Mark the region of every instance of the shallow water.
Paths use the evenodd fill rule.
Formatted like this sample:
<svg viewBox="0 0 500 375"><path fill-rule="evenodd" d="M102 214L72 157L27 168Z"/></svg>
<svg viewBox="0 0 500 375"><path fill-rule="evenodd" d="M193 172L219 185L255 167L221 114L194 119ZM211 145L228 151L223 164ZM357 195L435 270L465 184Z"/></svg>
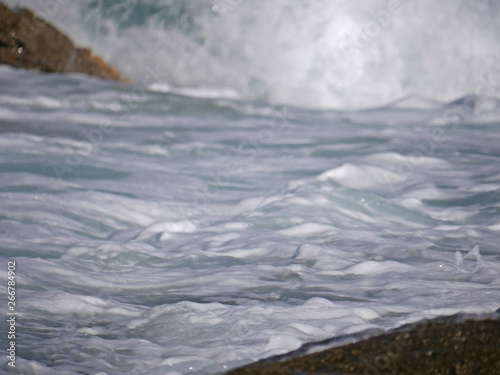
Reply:
<svg viewBox="0 0 500 375"><path fill-rule="evenodd" d="M198 97L144 90L137 94L137 87L105 82L77 75L44 75L0 66L0 253L4 262L16 260L18 316L17 365L24 373L41 374L63 373L154 374L219 373L245 363L298 348L303 343L372 328L388 329L425 318L464 312L477 313L492 312L500 307L500 248L498 244L500 200L499 100L470 96L449 105L413 96L382 108L360 111L319 111L224 97L220 92L198 92ZM2 369L7 369L7 357L1 356ZM2 283L7 286L7 273L1 272Z"/></svg>

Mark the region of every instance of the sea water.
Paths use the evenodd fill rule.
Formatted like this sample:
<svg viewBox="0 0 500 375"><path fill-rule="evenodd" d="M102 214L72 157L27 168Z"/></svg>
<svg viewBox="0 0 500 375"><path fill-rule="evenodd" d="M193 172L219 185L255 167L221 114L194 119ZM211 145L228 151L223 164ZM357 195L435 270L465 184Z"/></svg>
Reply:
<svg viewBox="0 0 500 375"><path fill-rule="evenodd" d="M433 8L457 53L470 53L469 65L477 70L461 70L461 77L435 64L426 74L382 75L389 67L377 64L379 54L405 59L394 40L402 36L394 28L398 19L410 29L428 7L401 3L400 8L382 2L357 8L342 5L335 14L326 2L313 1L290 7L260 3L265 12L238 1L215 1L204 10L193 2L128 2L129 8L120 3L90 1L73 4L54 1L52 22L68 28L72 15L83 12L72 38L89 39L100 29L103 38L92 42L101 51L106 39L123 37L133 48L153 55L120 55L127 43L109 46L108 57L121 56L117 66L133 73L134 86L108 82L76 74L46 75L0 66L0 252L4 269L0 274L4 312L7 307L7 261L16 262L16 370L29 374L216 374L263 358L297 349L301 344L372 329L386 330L419 320L458 313L489 313L500 308L500 121L499 80L492 31L497 23L491 2L464 3L451 15L442 11L455 9L447 2ZM325 52L320 30L340 31L319 12L321 5L334 17L352 17L362 30L363 18L390 14L394 24L385 26L357 56L353 75L340 75L345 81L324 81L323 62L313 59ZM179 64L152 59L158 39L175 51L190 40L194 60L179 55ZM451 36L456 14L461 13L464 30L484 14L482 29L461 44ZM268 25L262 18L282 20L276 52L264 35L250 37L252 27ZM299 18L312 23L297 42L297 59L292 59L293 45L285 45L287 32ZM410 69L422 58L432 64L436 56L419 56L399 68ZM0 356L1 371L10 371L7 355ZM0 341L4 355L11 342L3 334ZM240 56L233 55L239 38L246 38L239 48ZM342 59L335 69L348 72ZM217 51L214 37L223 38ZM415 53L426 52L417 43ZM9 328L4 314L3 332ZM414 7L411 18L405 6Z"/></svg>

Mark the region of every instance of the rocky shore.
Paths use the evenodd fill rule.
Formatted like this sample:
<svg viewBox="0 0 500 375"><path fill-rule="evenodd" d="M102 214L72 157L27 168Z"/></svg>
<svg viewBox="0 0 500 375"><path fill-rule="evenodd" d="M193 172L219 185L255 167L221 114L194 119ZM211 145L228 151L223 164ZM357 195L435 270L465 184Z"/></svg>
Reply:
<svg viewBox="0 0 500 375"><path fill-rule="evenodd" d="M456 317L441 318L405 327L380 335L345 345L310 354L303 353L315 345L309 344L295 352L271 358L233 370L225 375L243 375L258 374L262 375L309 374L352 374L375 375L389 374L450 375L487 375L500 374L500 313L495 316L484 318L454 316Z"/></svg>
<svg viewBox="0 0 500 375"><path fill-rule="evenodd" d="M22 9L14 12L0 2L0 64L7 64L18 68L33 69L43 72L76 72L90 75L105 79L127 82L118 72L108 65L100 58L93 55L90 49L76 48L68 37L48 23L35 16L30 10Z"/></svg>

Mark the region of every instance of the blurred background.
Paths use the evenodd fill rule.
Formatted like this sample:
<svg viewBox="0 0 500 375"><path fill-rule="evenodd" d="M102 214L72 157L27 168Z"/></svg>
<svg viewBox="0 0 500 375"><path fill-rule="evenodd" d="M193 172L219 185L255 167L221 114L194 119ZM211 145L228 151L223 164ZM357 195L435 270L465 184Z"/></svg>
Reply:
<svg viewBox="0 0 500 375"><path fill-rule="evenodd" d="M285 0L265 1L222 0L206 1L172 0L121 1L89 0L74 2L56 0L35 2L27 0L7 0L6 5L27 7L68 34L77 45L90 47L124 74L140 84L150 70L156 72L156 81L148 84L149 88L166 91L176 88L222 88L227 96L268 100L274 103L295 105L313 108L359 108L379 106L411 93L442 101L449 101L470 93L499 96L500 69L498 65L500 54L500 3L489 0L397 1L344 1L302 0L291 2Z"/></svg>

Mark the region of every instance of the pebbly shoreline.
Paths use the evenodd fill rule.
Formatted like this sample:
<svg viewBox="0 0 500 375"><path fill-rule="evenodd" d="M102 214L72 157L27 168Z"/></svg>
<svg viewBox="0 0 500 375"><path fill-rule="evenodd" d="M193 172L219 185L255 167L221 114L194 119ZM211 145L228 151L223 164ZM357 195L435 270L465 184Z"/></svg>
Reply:
<svg viewBox="0 0 500 375"><path fill-rule="evenodd" d="M439 318L403 327L396 330L356 342L310 354L305 354L313 345L309 344L295 352L267 359L230 371L225 375L243 375L258 374L262 375L309 374L353 374L376 375L388 374L451 375L489 375L500 374L500 313L483 318L457 315L453 317ZM314 345L326 345L325 341Z"/></svg>

